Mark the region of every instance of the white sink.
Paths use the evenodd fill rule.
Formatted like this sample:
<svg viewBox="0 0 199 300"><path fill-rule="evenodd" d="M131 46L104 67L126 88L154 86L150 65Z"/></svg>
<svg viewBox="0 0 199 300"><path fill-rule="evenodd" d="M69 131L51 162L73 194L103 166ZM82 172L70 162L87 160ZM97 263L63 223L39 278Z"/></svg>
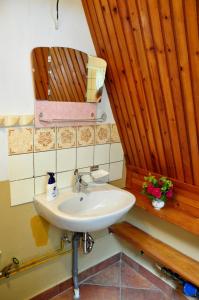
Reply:
<svg viewBox="0 0 199 300"><path fill-rule="evenodd" d="M34 200L35 206L39 214L52 224L59 228L77 232L89 232L99 230L107 227L111 225L121 218L124 214L128 212L135 203L135 196L128 192L108 184L100 184L96 185L92 185L87 189L87 193L75 193L70 189L62 189L56 199L51 201L47 200L46 194L37 195Z"/></svg>

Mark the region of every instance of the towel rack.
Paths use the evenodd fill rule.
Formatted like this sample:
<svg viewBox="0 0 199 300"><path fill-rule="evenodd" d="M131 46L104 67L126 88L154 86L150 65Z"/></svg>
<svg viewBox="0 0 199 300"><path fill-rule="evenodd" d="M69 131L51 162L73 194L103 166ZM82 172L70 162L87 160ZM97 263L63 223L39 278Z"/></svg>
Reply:
<svg viewBox="0 0 199 300"><path fill-rule="evenodd" d="M49 119L43 119L43 115L42 111L39 115L39 122L42 122L48 124L56 123L60 123L77 122L81 122L85 123L90 122L88 123L93 122L105 122L107 118L107 114L105 113L106 112L102 113L101 117L92 119L53 119L47 120Z"/></svg>

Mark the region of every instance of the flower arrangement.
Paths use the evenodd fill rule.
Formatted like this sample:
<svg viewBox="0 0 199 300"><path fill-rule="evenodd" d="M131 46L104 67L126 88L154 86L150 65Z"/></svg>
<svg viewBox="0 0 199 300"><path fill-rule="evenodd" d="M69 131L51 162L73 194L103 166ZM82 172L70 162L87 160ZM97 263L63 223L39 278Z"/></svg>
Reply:
<svg viewBox="0 0 199 300"><path fill-rule="evenodd" d="M149 176L148 177L144 177L145 181L143 184L143 188L142 193L145 194L148 198L152 200L157 199L161 200L164 202L166 202L167 198L172 198L173 196L173 185L172 181L165 177L162 177L158 179L156 179L156 177L149 174Z"/></svg>

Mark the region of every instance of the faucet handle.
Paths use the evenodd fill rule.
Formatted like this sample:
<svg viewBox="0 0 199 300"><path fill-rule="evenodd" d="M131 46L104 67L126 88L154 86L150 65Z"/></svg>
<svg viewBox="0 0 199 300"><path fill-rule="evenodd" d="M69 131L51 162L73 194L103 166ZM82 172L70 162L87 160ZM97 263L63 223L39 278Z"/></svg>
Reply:
<svg viewBox="0 0 199 300"><path fill-rule="evenodd" d="M87 172L85 171L81 172L80 173L78 169L75 169L74 174L75 175L78 177L80 177L84 175L90 175L91 173L92 172Z"/></svg>
<svg viewBox="0 0 199 300"><path fill-rule="evenodd" d="M78 169L75 169L74 174L74 175L78 175Z"/></svg>

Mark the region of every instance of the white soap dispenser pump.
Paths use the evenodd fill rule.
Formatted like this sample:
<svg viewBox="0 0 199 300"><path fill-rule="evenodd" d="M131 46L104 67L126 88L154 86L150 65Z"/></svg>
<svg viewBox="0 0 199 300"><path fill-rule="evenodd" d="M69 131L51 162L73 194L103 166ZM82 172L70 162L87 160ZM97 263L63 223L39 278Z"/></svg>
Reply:
<svg viewBox="0 0 199 300"><path fill-rule="evenodd" d="M56 175L52 172L49 172L47 173L49 176L47 188L47 197L49 201L50 201L56 198L57 194L57 189L55 180L54 175Z"/></svg>

